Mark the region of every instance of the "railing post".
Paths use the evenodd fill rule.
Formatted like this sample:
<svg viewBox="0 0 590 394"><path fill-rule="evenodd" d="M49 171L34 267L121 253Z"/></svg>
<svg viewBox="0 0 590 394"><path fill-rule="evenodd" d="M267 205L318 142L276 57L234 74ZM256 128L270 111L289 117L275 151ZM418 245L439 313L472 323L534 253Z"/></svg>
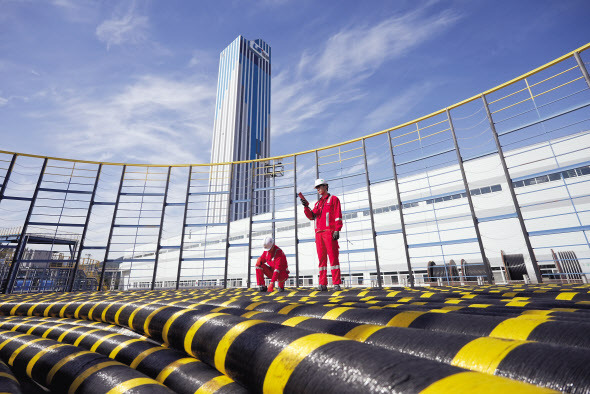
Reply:
<svg viewBox="0 0 590 394"><path fill-rule="evenodd" d="M67 287L67 292L72 292L76 275L79 267L80 259L81 261L82 250L84 249L85 239L92 211L94 204L96 194L97 186L99 182L102 169L102 164L99 164L91 196L83 230L79 247L78 252L73 270L68 280Z"/></svg>
<svg viewBox="0 0 590 394"><path fill-rule="evenodd" d="M1 187L0 188L0 200L1 202L3 198L13 169L17 156L17 154L13 154L12 157L11 161L8 168Z"/></svg>
<svg viewBox="0 0 590 394"><path fill-rule="evenodd" d="M226 231L225 254L224 282L224 289L227 288L228 267L229 263L228 259L229 255L229 244L230 224L232 205L232 200L233 182L232 178L235 164L231 162L229 170L229 175L228 182L229 180L228 200L227 204L226 225Z"/></svg>
<svg viewBox="0 0 590 394"><path fill-rule="evenodd" d="M21 257L25 247L27 238L26 234L29 222L32 215L40 187L42 183L48 160L49 159L45 158L42 167L30 205L27 214L18 242L7 277L7 282L4 291L5 294L10 294L12 291L14 286L14 282L18 273Z"/></svg>
<svg viewBox="0 0 590 394"><path fill-rule="evenodd" d="M153 276L151 286L151 290L154 290L155 286L155 282L157 274L157 269L159 261L159 257L161 248L161 241L163 229L164 221L165 210L167 203L168 191L171 173L171 168L173 167L168 167L167 177L166 182L162 207L161 214L159 231L156 252L153 272Z"/></svg>
<svg viewBox="0 0 590 394"><path fill-rule="evenodd" d="M294 189L294 219L295 241L295 277L296 275L295 287L298 288L299 286L299 260L298 256L299 252L298 243L299 245L298 230L298 205L297 198L298 194L297 189L297 167L296 154L293 157L293 166Z"/></svg>
<svg viewBox="0 0 590 394"><path fill-rule="evenodd" d="M512 180L505 159L502 148L488 104L485 95L482 93L482 98L484 106L485 107L491 130L495 141L499 156L510 193L516 212L520 226L525 242L529 256L534 269L536 278L538 283L542 283L542 277L529 237L515 192Z"/></svg>
<svg viewBox="0 0 590 394"><path fill-rule="evenodd" d="M378 288L382 288L382 280L379 261L375 228L373 207L370 186L370 180L368 171L368 165L367 161L366 152L365 138L363 138L362 141L363 156L366 180L367 193L368 197L369 209L371 225L371 229L373 242L374 252L376 265L377 275L377 282Z"/></svg>
<svg viewBox="0 0 590 394"><path fill-rule="evenodd" d="M574 56L577 63L583 75L588 86L589 88L590 86L590 77L584 63L581 58L578 52L574 52Z"/></svg>
<svg viewBox="0 0 590 394"><path fill-rule="evenodd" d="M465 171L462 158L459 147L450 112L447 108L446 111L447 116L452 136L455 148L461 174L465 190L473 224L475 231L484 267L488 277L488 283L493 285L493 275L488 261L485 252L480 232L478 219L477 219ZM446 269L446 263L445 265L445 271Z"/></svg>
<svg viewBox="0 0 590 394"><path fill-rule="evenodd" d="M256 175L256 167L258 162L251 162L250 173L249 199L249 216L248 231L249 237L248 250L247 273L247 288L250 288L251 284L251 274L252 252L252 243L253 239L252 232L252 225L254 206L253 208L254 200L254 179Z"/></svg>
<svg viewBox="0 0 590 394"><path fill-rule="evenodd" d="M124 181L126 170L126 165L123 165L121 178L114 208L113 215L105 252L103 264L99 280L98 291L102 291L104 276L105 272L111 245L112 237L114 230L115 223L122 189Z"/></svg>
<svg viewBox="0 0 590 394"><path fill-rule="evenodd" d="M410 287L412 288L415 286L410 257L404 218L403 213L403 205L401 200L401 196L399 188L398 178L395 161L395 156L393 150L393 146L391 140L391 134L390 130L387 134L392 164L397 203L399 215L405 254L409 276Z"/></svg>
<svg viewBox="0 0 590 394"><path fill-rule="evenodd" d="M183 218L183 222L181 232L179 256L176 284L176 290L178 290L181 276L182 263L183 257L184 242L187 217L188 207L189 203L190 189L192 173L193 166L190 166L188 176L187 182L187 186L185 200Z"/></svg>

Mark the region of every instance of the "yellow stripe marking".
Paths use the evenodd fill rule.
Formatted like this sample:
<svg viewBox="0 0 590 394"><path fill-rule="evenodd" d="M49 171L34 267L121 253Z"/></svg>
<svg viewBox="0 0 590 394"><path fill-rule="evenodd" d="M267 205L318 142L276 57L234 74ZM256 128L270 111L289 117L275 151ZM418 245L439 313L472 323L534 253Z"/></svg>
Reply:
<svg viewBox="0 0 590 394"><path fill-rule="evenodd" d="M346 311L355 309L356 308L348 307L338 307L329 311L325 314L323 315L322 319L335 320Z"/></svg>
<svg viewBox="0 0 590 394"><path fill-rule="evenodd" d="M59 317L64 317L65 311L67 308L71 303L70 301L70 303L66 303L61 309L59 313Z"/></svg>
<svg viewBox="0 0 590 394"><path fill-rule="evenodd" d="M136 369L139 364L148 356L153 353L159 351L167 349L163 347L153 347L142 352L134 359L130 365L131 368Z"/></svg>
<svg viewBox="0 0 590 394"><path fill-rule="evenodd" d="M482 337L471 341L462 347L452 360L451 365L471 370L485 373L493 375L501 361L514 349L519 346L529 342L486 337Z"/></svg>
<svg viewBox="0 0 590 394"><path fill-rule="evenodd" d="M114 301L110 303L109 304L103 311L101 315L101 320L104 322L106 322L106 314L110 307L119 301Z"/></svg>
<svg viewBox="0 0 590 394"><path fill-rule="evenodd" d="M559 300L569 300L571 301L578 293L576 292L562 292L554 299Z"/></svg>
<svg viewBox="0 0 590 394"><path fill-rule="evenodd" d="M8 373L4 372L0 372L0 377L2 377L10 379L18 383L18 380L12 375Z"/></svg>
<svg viewBox="0 0 590 394"><path fill-rule="evenodd" d="M311 319L310 317L302 316L296 316L298 317L293 317L286 320L282 323L282 325L291 326L289 327L294 327L300 323L306 320Z"/></svg>
<svg viewBox="0 0 590 394"><path fill-rule="evenodd" d="M356 327L351 330L344 335L347 338L358 341L363 342L367 340L371 335L386 327L369 324L364 324Z"/></svg>
<svg viewBox="0 0 590 394"><path fill-rule="evenodd" d="M507 303L506 302L505 306L518 307L523 307L530 303L531 302L525 301L511 301Z"/></svg>
<svg viewBox="0 0 590 394"><path fill-rule="evenodd" d="M492 306L492 304L481 304L475 303L477 304L473 304L467 305L467 307L476 308L486 308Z"/></svg>
<svg viewBox="0 0 590 394"><path fill-rule="evenodd" d="M510 318L498 324L488 336L493 337L520 340L526 340L533 330L538 326L550 320L550 316L540 316L531 315L514 318Z"/></svg>
<svg viewBox="0 0 590 394"><path fill-rule="evenodd" d="M18 334L5 340L1 343L0 344L0 350L2 350L8 343L9 342L16 338L21 337L28 334Z"/></svg>
<svg viewBox="0 0 590 394"><path fill-rule="evenodd" d="M52 303L44 310L43 315L44 316L49 316L49 312L52 307L57 303L55 302L53 303Z"/></svg>
<svg viewBox="0 0 590 394"><path fill-rule="evenodd" d="M400 291L390 291L392 292L387 292L389 293L385 296L388 297L395 297L398 293L399 295Z"/></svg>
<svg viewBox="0 0 590 394"><path fill-rule="evenodd" d="M232 379L224 375L222 375L217 377L210 380L201 386L194 394L212 394L219 390L222 387L229 384L234 382Z"/></svg>
<svg viewBox="0 0 590 394"><path fill-rule="evenodd" d="M112 334L108 334L101 338L91 347L91 351L96 353L96 349L107 339L120 334L116 333L110 333Z"/></svg>
<svg viewBox="0 0 590 394"><path fill-rule="evenodd" d="M231 345L235 340L238 336L251 327L258 324L266 322L260 320L249 320L240 323L232 327L222 338L219 342L216 349L214 357L214 361L216 369L222 373L226 375L225 364L226 356L229 349Z"/></svg>
<svg viewBox="0 0 590 394"><path fill-rule="evenodd" d="M309 297L313 297L317 295L319 292L320 291L314 291L310 293L309 296Z"/></svg>
<svg viewBox="0 0 590 394"><path fill-rule="evenodd" d="M256 302L251 304L244 309L248 310L252 310L258 306L262 304L268 303L263 301L261 302Z"/></svg>
<svg viewBox="0 0 590 394"><path fill-rule="evenodd" d="M10 315L16 315L16 311L18 308L20 306L26 303L24 302L23 302L16 304L10 311Z"/></svg>
<svg viewBox="0 0 590 394"><path fill-rule="evenodd" d="M168 334L170 328L173 322L180 316L190 311L187 309L183 309L174 313L168 320L165 324L163 328L162 335L163 342L167 345L169 345Z"/></svg>
<svg viewBox="0 0 590 394"><path fill-rule="evenodd" d="M133 388L144 385L160 385L159 383L149 378L134 378L118 385L107 392L107 394L122 394Z"/></svg>
<svg viewBox="0 0 590 394"><path fill-rule="evenodd" d="M291 311L299 306L303 305L298 303L296 304L291 304L285 307L284 307L278 311L278 314L289 314Z"/></svg>
<svg viewBox="0 0 590 394"><path fill-rule="evenodd" d="M67 335L71 332L79 328L83 328L85 327L76 326L71 328L70 328L65 331L61 334L57 340L58 342L62 342L66 335Z"/></svg>
<svg viewBox="0 0 590 394"><path fill-rule="evenodd" d="M50 385L52 380L54 376L60 368L68 362L76 358L86 354L94 354L93 352L87 351L81 351L76 353L75 353L65 357L55 364L47 375L46 380L47 385Z"/></svg>
<svg viewBox="0 0 590 394"><path fill-rule="evenodd" d="M263 389L263 393L282 393L284 390L291 375L295 369L310 353L326 344L338 341L349 340L345 338L327 334L316 333L307 335L292 342L279 353L270 365L264 378Z"/></svg>
<svg viewBox="0 0 590 394"><path fill-rule="evenodd" d="M515 292L507 292L502 294L502 297L510 297L510 298L514 297L519 293Z"/></svg>
<svg viewBox="0 0 590 394"><path fill-rule="evenodd" d="M420 298L429 298L436 293L432 292L426 292L421 295L420 294Z"/></svg>
<svg viewBox="0 0 590 394"><path fill-rule="evenodd" d="M129 344L137 342L142 342L145 340L141 339L134 338L123 342L121 343L113 349L109 355L109 358L114 359L115 359L117 355L121 350L129 345Z"/></svg>
<svg viewBox="0 0 590 394"><path fill-rule="evenodd" d="M408 327L416 318L428 312L416 311L406 311L398 314L393 317L386 325L387 326L404 327Z"/></svg>
<svg viewBox="0 0 590 394"><path fill-rule="evenodd" d="M45 348L39 351L35 356L31 358L27 365L26 372L27 376L32 377L32 370L37 361L45 354L56 348L65 346L69 346L68 345L62 344L56 344Z"/></svg>
<svg viewBox="0 0 590 394"><path fill-rule="evenodd" d="M101 304L107 301L101 301L93 305L89 311L88 316L88 320L93 320L93 313L96 308Z"/></svg>
<svg viewBox="0 0 590 394"><path fill-rule="evenodd" d="M119 317L121 313L125 308L131 304L132 304L132 302L128 302L118 308L117 312L115 314L114 320L117 325L119 325Z"/></svg>
<svg viewBox="0 0 590 394"><path fill-rule="evenodd" d="M76 377L76 378L69 387L68 394L74 394L78 388L83 382L87 378L91 375L98 371L107 367L117 365L122 365L115 361L105 361L90 367ZM152 379L147 379L150 380Z"/></svg>
<svg viewBox="0 0 590 394"><path fill-rule="evenodd" d="M192 358L181 358L171 363L162 369L160 373L157 376L155 380L163 384L167 377L178 367L190 363L200 362L199 360Z"/></svg>
<svg viewBox="0 0 590 394"><path fill-rule="evenodd" d="M52 331L56 328L67 324L65 323L61 323L53 326L46 330L42 335L43 338L47 338L47 337L51 331Z"/></svg>
<svg viewBox="0 0 590 394"><path fill-rule="evenodd" d="M151 313L150 314L145 320L143 328L144 328L144 333L149 336L150 336L149 329L149 325L154 316L161 311L167 308L169 308L170 307L166 305L156 309Z"/></svg>
<svg viewBox="0 0 590 394"><path fill-rule="evenodd" d="M27 314L29 316L33 316L33 312L34 310L39 304L35 303L37 304L35 304L28 309Z"/></svg>
<svg viewBox="0 0 590 394"><path fill-rule="evenodd" d="M22 345L13 352L10 357L8 361L9 366L13 366L14 361L15 359L21 351L27 347L32 343L38 342L44 340L46 340L42 338L39 338L32 340Z"/></svg>
<svg viewBox="0 0 590 394"><path fill-rule="evenodd" d="M369 293L369 290L365 291L363 291L358 293L357 297L362 297Z"/></svg>
<svg viewBox="0 0 590 394"><path fill-rule="evenodd" d="M211 319L220 316L227 315L222 313L212 313L204 316L198 319L189 329L186 334L184 342L184 348L187 353L195 357L197 356L192 352L192 343L198 329L205 323Z"/></svg>
<svg viewBox="0 0 590 394"><path fill-rule="evenodd" d="M128 325L130 329L134 330L133 323L134 318L137 313L143 308L148 305L150 305L153 303L147 303L149 304L142 305L134 309L130 316L128 320Z"/></svg>
<svg viewBox="0 0 590 394"><path fill-rule="evenodd" d="M511 393L527 394L532 393L555 393L555 391L539 387L505 378L474 372L461 372L441 379L435 382L421 391L420 394L438 394L442 393L465 394L470 394L475 393L482 394Z"/></svg>
<svg viewBox="0 0 590 394"><path fill-rule="evenodd" d="M241 315L241 317L248 318L248 319L258 314L263 313L262 311L249 311L251 312L247 312Z"/></svg>
<svg viewBox="0 0 590 394"><path fill-rule="evenodd" d="M77 339L74 343L74 346L78 346L83 339L90 334L94 332L100 331L102 329L93 329L84 333L79 337Z"/></svg>
<svg viewBox="0 0 590 394"><path fill-rule="evenodd" d="M228 308L224 306L220 306L220 307L215 308L210 311L211 312L220 312Z"/></svg>
<svg viewBox="0 0 590 394"><path fill-rule="evenodd" d="M82 307L92 301L87 301L79 305L74 314L74 318L77 319L79 319L79 313Z"/></svg>

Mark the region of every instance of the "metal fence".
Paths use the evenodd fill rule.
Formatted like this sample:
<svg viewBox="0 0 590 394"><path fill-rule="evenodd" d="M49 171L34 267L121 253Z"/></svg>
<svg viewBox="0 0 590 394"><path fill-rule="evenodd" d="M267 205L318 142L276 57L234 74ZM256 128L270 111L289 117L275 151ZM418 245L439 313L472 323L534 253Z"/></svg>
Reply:
<svg viewBox="0 0 590 394"><path fill-rule="evenodd" d="M82 161L0 151L0 272L3 293L17 292L251 286L254 280L252 266L262 249L262 238L271 234L287 256L291 273L287 286L317 285L317 260L313 229L295 195L301 190L308 199L315 200L314 179L327 178L331 193L341 198L344 220L340 243L340 264L345 286L427 285L532 281L582 282L590 273L590 79L587 72L588 44L522 76L456 104L410 122L357 139L305 152L248 162L164 166Z"/></svg>

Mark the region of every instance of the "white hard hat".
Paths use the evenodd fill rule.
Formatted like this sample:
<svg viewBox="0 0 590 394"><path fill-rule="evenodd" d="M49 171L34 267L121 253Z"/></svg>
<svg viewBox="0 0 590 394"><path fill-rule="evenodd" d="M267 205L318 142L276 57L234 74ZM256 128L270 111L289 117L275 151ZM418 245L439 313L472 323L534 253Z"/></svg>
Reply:
<svg viewBox="0 0 590 394"><path fill-rule="evenodd" d="M316 179L315 183L314 188L316 188L321 185L328 185L328 184L324 179L320 178Z"/></svg>
<svg viewBox="0 0 590 394"><path fill-rule="evenodd" d="M264 239L264 243L263 245L264 249L269 250L271 249L274 244L274 241L272 237L269 236Z"/></svg>

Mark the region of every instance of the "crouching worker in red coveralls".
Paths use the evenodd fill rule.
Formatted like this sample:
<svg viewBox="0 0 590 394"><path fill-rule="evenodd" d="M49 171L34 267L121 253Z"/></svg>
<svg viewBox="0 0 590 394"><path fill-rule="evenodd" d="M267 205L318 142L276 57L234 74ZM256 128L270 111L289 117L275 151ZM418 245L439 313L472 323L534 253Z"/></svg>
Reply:
<svg viewBox="0 0 590 394"><path fill-rule="evenodd" d="M285 255L281 249L275 245L272 237L266 237L263 245L266 250L258 259L256 265L256 273L257 283L260 292L273 292L277 281L278 283L278 292L284 292L284 284L290 275L287 266L287 260ZM265 277L272 279L268 289L265 285Z"/></svg>
<svg viewBox="0 0 590 394"><path fill-rule="evenodd" d="M328 193L328 185L324 179L316 179L315 186L320 197L312 211L309 207L309 203L304 199L301 200L306 217L311 220L315 220L315 239L319 262L319 285L318 290L323 291L327 291L327 256L330 260L332 277L332 282L334 286L334 290L341 290L341 274L339 264L339 244L338 246L339 233L343 226L341 208L340 202L338 198Z"/></svg>

